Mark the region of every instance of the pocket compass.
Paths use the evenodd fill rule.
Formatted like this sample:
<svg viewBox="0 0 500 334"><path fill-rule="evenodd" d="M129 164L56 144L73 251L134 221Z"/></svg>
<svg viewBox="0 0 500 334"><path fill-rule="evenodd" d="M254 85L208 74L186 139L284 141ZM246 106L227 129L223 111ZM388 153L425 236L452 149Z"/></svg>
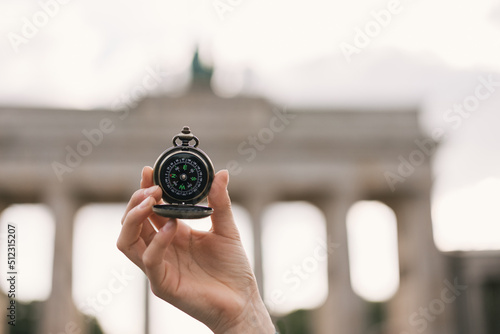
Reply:
<svg viewBox="0 0 500 334"><path fill-rule="evenodd" d="M155 163L154 168L154 181L155 185L159 185L162 191L162 198L167 204L155 205L152 210L160 216L187 219L196 219L206 217L212 214L213 209L209 207L194 205L205 199L208 195L214 176L214 169L212 163L207 155L203 151L198 148L199 143L199 139L191 133L190 128L185 126L181 132L172 138L173 146L166 150L161 154Z"/></svg>

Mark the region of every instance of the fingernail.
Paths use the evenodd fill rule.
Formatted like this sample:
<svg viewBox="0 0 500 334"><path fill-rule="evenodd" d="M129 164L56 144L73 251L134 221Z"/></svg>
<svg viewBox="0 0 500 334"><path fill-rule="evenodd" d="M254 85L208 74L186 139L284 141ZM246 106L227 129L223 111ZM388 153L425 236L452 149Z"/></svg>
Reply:
<svg viewBox="0 0 500 334"><path fill-rule="evenodd" d="M144 192L145 195L148 196L152 195L159 187L160 186L157 185L153 186L149 188L147 188Z"/></svg>
<svg viewBox="0 0 500 334"><path fill-rule="evenodd" d="M164 232L166 232L174 227L174 223L175 221L173 219L169 219L161 229Z"/></svg>
<svg viewBox="0 0 500 334"><path fill-rule="evenodd" d="M226 189L227 189L229 182L229 176L230 178L229 172L226 168L224 171L226 175L227 179L226 177Z"/></svg>
<svg viewBox="0 0 500 334"><path fill-rule="evenodd" d="M139 206L139 208L141 208L142 209L147 207L150 203L150 198L152 197L148 197L142 201Z"/></svg>

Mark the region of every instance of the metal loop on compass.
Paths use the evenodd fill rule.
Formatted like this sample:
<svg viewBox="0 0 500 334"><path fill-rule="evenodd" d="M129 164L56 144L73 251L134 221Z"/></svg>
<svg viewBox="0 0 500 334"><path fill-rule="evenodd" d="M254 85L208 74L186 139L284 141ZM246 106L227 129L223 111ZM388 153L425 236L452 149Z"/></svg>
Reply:
<svg viewBox="0 0 500 334"><path fill-rule="evenodd" d="M179 146L176 141L179 139L182 141L182 146L190 146L189 142L193 140L195 141L195 145L193 145L193 147L197 147L199 145L199 141L197 137L192 134L189 127L185 126L182 131L182 132L173 137L173 145L175 146Z"/></svg>

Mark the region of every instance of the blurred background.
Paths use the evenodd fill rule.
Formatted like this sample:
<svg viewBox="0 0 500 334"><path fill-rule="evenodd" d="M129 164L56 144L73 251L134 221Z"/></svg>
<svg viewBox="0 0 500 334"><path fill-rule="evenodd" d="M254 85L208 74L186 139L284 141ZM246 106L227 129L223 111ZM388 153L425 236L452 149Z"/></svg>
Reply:
<svg viewBox="0 0 500 334"><path fill-rule="evenodd" d="M230 192L244 245L255 271L264 300L282 333L416 334L496 334L500 332L500 136L500 3L490 0L437 1L423 0L284 1L236 0L138 1L52 0L26 1L3 0L0 4L0 268L1 333L172 333L211 333L204 326L151 294L143 275L115 247L127 198L138 188L142 166L151 165L184 125L189 125L217 169L227 168L230 173ZM188 221L193 228L209 230L211 221ZM11 300L16 302L15 327L9 321ZM15 267L8 246L15 234Z"/></svg>

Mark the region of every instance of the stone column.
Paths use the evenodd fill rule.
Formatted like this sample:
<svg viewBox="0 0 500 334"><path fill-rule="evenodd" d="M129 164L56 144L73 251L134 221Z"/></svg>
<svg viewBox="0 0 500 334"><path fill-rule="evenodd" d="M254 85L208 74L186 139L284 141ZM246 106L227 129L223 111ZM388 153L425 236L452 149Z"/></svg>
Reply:
<svg viewBox="0 0 500 334"><path fill-rule="evenodd" d="M459 283L467 284L466 296L458 297L464 299L458 302L457 303L457 308L459 302L465 305L465 312L467 316L466 328L462 329L462 333L487 334L488 330L486 325L485 298L483 289L484 279L480 272L469 271L469 273L462 276L464 281Z"/></svg>
<svg viewBox="0 0 500 334"><path fill-rule="evenodd" d="M0 291L0 309L2 310L1 314L5 314L4 309L5 311L8 306L8 300L7 295L2 292L4 291ZM6 334L7 332L7 318L3 317L2 321L0 324L0 334ZM5 268L6 255L5 250L6 249L2 249L0 252L2 255L1 259L2 263L0 267ZM0 215L1 215L7 206L4 201L0 201ZM6 235L7 231L5 229L2 231L0 231L1 235L5 235L5 241L7 241L7 239ZM1 245L6 247L6 243Z"/></svg>
<svg viewBox="0 0 500 334"><path fill-rule="evenodd" d="M254 194L256 195L251 195L244 199L241 204L246 208L251 218L253 237L254 272L258 285L260 294L264 299L264 278L262 256L262 215L264 208L272 202L269 199L261 194Z"/></svg>
<svg viewBox="0 0 500 334"><path fill-rule="evenodd" d="M316 203L324 213L327 221L327 234L329 247L328 262L328 269L329 291L326 302L317 310L313 314L314 321L313 322L315 334L361 334L365 326L365 320L364 301L354 293L351 287L349 267L346 216L349 209L355 201L350 195L336 198L326 199L322 202Z"/></svg>
<svg viewBox="0 0 500 334"><path fill-rule="evenodd" d="M444 277L448 270L444 258L435 247L432 230L430 202L429 196L425 194L397 198L387 203L395 212L398 224L398 244L400 275L400 288L392 300L388 302L388 334L418 334L424 332L428 334L450 334L454 332L451 319L454 305L450 300L454 298L453 291L443 295L442 290L448 288L448 283L453 285L454 277Z"/></svg>
<svg viewBox="0 0 500 334"><path fill-rule="evenodd" d="M0 291L0 307L2 311L2 314L6 314L6 309L8 306L8 300L7 296L2 292L4 291ZM7 329L8 323L7 325L8 318L4 317L2 317L2 321L0 324L0 334L5 334L7 333Z"/></svg>
<svg viewBox="0 0 500 334"><path fill-rule="evenodd" d="M53 268L52 287L51 294L44 307L44 315L42 323L39 333L44 334L69 333L85 332L83 320L76 308L73 302L72 295L72 258L73 236L73 227L74 217L79 205L68 191L62 187L52 186L47 189L44 200L53 212L56 227L55 238Z"/></svg>

